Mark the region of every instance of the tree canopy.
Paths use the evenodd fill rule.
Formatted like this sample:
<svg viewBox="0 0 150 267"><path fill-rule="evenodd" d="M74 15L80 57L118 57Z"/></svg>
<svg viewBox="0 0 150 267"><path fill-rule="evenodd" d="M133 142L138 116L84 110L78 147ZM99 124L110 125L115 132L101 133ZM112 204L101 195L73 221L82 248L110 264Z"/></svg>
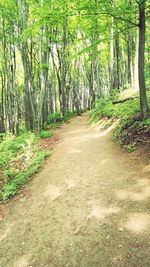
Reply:
<svg viewBox="0 0 150 267"><path fill-rule="evenodd" d="M82 110L91 109L98 98L110 95L111 91L122 90L128 88L139 90L140 96L141 116L144 118L149 115L149 111L147 103L146 92L150 85L150 78L149 74L150 62L150 49L149 45L150 37L150 25L148 13L150 6L147 0L127 0L123 1L119 0L71 0L1 0L0 7L0 36L1 40L0 47L0 132L7 132L18 133L20 125L25 124L26 128L31 131L42 129L47 122L48 114L60 112L63 118L67 112L75 112L79 115Z"/></svg>

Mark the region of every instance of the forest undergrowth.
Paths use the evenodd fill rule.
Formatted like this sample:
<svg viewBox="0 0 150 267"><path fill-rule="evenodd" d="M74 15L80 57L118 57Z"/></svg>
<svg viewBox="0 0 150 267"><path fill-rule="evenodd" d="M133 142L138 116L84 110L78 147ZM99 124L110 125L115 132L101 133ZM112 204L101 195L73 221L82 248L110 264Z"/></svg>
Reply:
<svg viewBox="0 0 150 267"><path fill-rule="evenodd" d="M134 151L138 148L142 146L150 146L150 118L145 119L141 119L140 112L140 107L138 93L134 91L130 91L126 90L119 94L113 95L109 97L102 98L96 101L95 106L91 113L90 118L90 123L98 125L101 124L106 128L108 127L117 120L119 122L115 128L112 133L112 139L118 143L130 152ZM113 104L114 100L121 101L119 100L127 99L132 98L124 102ZM149 105L150 103L150 90L147 94Z"/></svg>
<svg viewBox="0 0 150 267"><path fill-rule="evenodd" d="M55 136L54 129L60 125L66 122L77 114L74 112L66 112L63 119L61 113L57 112L48 116L47 123L41 131L37 133L32 133L27 131L23 128L19 130L19 135L16 136L11 134L1 134L0 139L0 201L4 202L15 195L21 187L27 182L30 177L38 171L41 166L43 162L51 153L51 149L54 143L57 142L58 138L59 137Z"/></svg>

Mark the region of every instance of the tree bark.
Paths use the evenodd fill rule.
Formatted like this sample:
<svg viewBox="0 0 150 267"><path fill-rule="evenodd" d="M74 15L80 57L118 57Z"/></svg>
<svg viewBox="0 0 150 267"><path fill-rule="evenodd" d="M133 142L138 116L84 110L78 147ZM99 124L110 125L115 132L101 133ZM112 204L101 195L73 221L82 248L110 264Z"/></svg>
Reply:
<svg viewBox="0 0 150 267"><path fill-rule="evenodd" d="M137 91L139 91L139 74L138 70L139 60L139 27L137 27L136 30L136 38L135 51L134 66L134 89Z"/></svg>
<svg viewBox="0 0 150 267"><path fill-rule="evenodd" d="M149 115L149 112L146 93L145 78L144 73L145 57L144 59L145 51L145 33L146 29L145 20L145 2L147 1L140 0L139 3L139 60L138 64L139 80L140 98L140 99L141 116L146 119Z"/></svg>
<svg viewBox="0 0 150 267"><path fill-rule="evenodd" d="M46 124L47 116L49 114L46 114L48 109L47 108L47 97L46 99L47 91L47 86L48 72L49 60L49 56L48 37L46 37L47 27L44 26L41 30L42 34L41 39L39 45L39 56L40 70L39 74L40 88L40 93L38 111L38 130L41 130L44 124L45 122Z"/></svg>
<svg viewBox="0 0 150 267"><path fill-rule="evenodd" d="M119 38L119 34L117 31L115 39L116 53L116 88L119 89L120 89L120 53Z"/></svg>

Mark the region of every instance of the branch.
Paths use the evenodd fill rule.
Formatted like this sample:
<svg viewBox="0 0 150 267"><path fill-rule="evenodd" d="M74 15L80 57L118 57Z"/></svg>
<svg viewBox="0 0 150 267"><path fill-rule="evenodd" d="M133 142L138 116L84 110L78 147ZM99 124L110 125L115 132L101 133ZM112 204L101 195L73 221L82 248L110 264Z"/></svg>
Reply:
<svg viewBox="0 0 150 267"><path fill-rule="evenodd" d="M80 14L70 14L66 16L80 16L78 17L83 16L93 16L106 15L110 16L118 20L126 21L127 22L135 26L139 26L139 23L136 23L130 20L124 18L120 16L117 16L109 12L100 12L96 13L92 13Z"/></svg>
<svg viewBox="0 0 150 267"><path fill-rule="evenodd" d="M123 103L130 100L133 100L140 97L136 96L135 97L131 97L119 100L113 101L112 100L112 104L118 104Z"/></svg>

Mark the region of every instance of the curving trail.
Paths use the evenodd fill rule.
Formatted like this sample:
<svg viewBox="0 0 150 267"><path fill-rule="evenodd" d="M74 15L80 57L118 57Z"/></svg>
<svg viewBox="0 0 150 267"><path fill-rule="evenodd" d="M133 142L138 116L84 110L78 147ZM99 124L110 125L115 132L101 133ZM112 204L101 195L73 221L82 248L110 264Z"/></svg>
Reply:
<svg viewBox="0 0 150 267"><path fill-rule="evenodd" d="M97 131L95 127L90 128L88 125L88 115L72 119L70 123L62 127L60 135L63 141L56 145L52 155L42 169L26 187L26 195L19 200L15 201L5 216L0 222L0 267L36 267L150 267L150 215L149 210L150 184L149 178L150 174L150 166L141 164L135 160L128 154L112 143L109 131Z"/></svg>

